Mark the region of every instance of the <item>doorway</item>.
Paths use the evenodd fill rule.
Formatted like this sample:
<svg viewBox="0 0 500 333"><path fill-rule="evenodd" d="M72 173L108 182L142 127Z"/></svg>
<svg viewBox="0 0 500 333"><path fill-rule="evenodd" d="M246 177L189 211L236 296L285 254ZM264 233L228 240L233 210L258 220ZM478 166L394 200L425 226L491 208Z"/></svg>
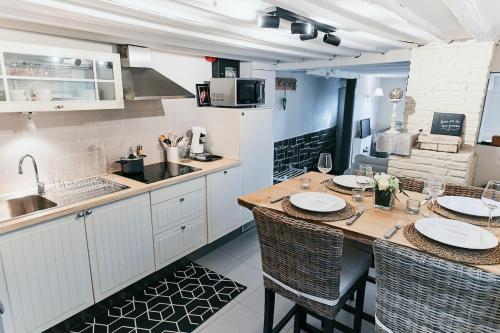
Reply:
<svg viewBox="0 0 500 333"><path fill-rule="evenodd" d="M345 79L344 82L339 89L338 110L337 126L335 150L334 161L334 166L333 170L334 174L341 174L350 167L351 142L353 123L355 92L357 81L356 79Z"/></svg>

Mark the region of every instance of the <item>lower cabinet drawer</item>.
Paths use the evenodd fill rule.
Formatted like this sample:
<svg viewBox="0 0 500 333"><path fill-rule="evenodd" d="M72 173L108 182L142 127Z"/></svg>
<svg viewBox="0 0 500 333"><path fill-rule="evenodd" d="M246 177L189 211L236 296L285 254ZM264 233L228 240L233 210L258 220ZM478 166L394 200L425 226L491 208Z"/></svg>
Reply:
<svg viewBox="0 0 500 333"><path fill-rule="evenodd" d="M207 231L206 216L202 215L171 229L154 236L155 261L157 270L190 253L207 244Z"/></svg>
<svg viewBox="0 0 500 333"><path fill-rule="evenodd" d="M206 214L206 192L205 189L178 196L167 201L156 204L152 206L153 235L154 235L171 228L179 225L184 221L189 220L196 216Z"/></svg>

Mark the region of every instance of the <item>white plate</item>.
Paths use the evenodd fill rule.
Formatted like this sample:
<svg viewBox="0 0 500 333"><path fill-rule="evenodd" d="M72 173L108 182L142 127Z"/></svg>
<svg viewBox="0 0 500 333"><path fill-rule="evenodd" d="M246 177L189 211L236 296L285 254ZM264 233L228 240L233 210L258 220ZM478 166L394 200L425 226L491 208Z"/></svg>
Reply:
<svg viewBox="0 0 500 333"><path fill-rule="evenodd" d="M346 205L346 201L340 198L330 194L318 192L302 192L304 193L295 194L290 197L290 202L295 206L301 209L317 212L330 212L337 211L343 209Z"/></svg>
<svg viewBox="0 0 500 333"><path fill-rule="evenodd" d="M341 186L351 188L359 188L361 187L357 185L356 179L357 175L340 175L342 176L337 176L333 178L333 182ZM373 188L374 186L374 180L367 177L364 178L366 178L370 181L372 182L371 185L366 186L366 188Z"/></svg>
<svg viewBox="0 0 500 333"><path fill-rule="evenodd" d="M415 224L415 227L419 232L425 236L441 243L457 247L469 249L476 249L483 250L493 248L498 245L498 240L494 234L483 228L463 222L449 219L439 218L427 218L418 220Z"/></svg>
<svg viewBox="0 0 500 333"><path fill-rule="evenodd" d="M457 196L445 196L437 198L438 204L447 209L452 210L456 212L469 215L481 217L489 217L489 209L482 203L480 199L473 198L469 197ZM500 209L493 210L493 217L500 217Z"/></svg>

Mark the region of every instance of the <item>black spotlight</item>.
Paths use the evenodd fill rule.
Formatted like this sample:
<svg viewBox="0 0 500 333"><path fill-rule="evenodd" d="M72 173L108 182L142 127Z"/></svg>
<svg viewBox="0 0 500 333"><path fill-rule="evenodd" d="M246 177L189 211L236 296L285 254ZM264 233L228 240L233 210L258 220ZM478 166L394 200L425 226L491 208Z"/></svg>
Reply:
<svg viewBox="0 0 500 333"><path fill-rule="evenodd" d="M313 25L309 23L297 22L293 22L291 25L291 33L294 34L309 35L313 34L314 27Z"/></svg>
<svg viewBox="0 0 500 333"><path fill-rule="evenodd" d="M258 23L259 27L264 28L279 28L280 20L281 19L277 16L271 15L260 15L258 19Z"/></svg>
<svg viewBox="0 0 500 333"><path fill-rule="evenodd" d="M341 39L337 36L330 34L325 34L323 38L323 42L334 46L339 46L341 42Z"/></svg>
<svg viewBox="0 0 500 333"><path fill-rule="evenodd" d="M302 41L309 40L317 38L318 34L317 28L316 30L315 28L311 34L302 34L301 33L300 38Z"/></svg>

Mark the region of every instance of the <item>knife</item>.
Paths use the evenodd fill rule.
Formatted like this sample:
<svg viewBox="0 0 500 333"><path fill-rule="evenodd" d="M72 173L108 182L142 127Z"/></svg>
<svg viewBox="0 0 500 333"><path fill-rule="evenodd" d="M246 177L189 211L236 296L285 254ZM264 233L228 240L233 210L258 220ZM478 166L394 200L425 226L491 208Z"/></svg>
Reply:
<svg viewBox="0 0 500 333"><path fill-rule="evenodd" d="M360 211L356 213L350 220L346 221L346 225L352 225L364 212L365 211Z"/></svg>
<svg viewBox="0 0 500 333"><path fill-rule="evenodd" d="M397 224L388 230L384 236L385 239L388 239L392 237L397 231L398 230L402 228L402 224L403 223L399 222Z"/></svg>
<svg viewBox="0 0 500 333"><path fill-rule="evenodd" d="M282 200L288 196L286 195L284 196L270 200L270 203L273 204L278 202Z"/></svg>

